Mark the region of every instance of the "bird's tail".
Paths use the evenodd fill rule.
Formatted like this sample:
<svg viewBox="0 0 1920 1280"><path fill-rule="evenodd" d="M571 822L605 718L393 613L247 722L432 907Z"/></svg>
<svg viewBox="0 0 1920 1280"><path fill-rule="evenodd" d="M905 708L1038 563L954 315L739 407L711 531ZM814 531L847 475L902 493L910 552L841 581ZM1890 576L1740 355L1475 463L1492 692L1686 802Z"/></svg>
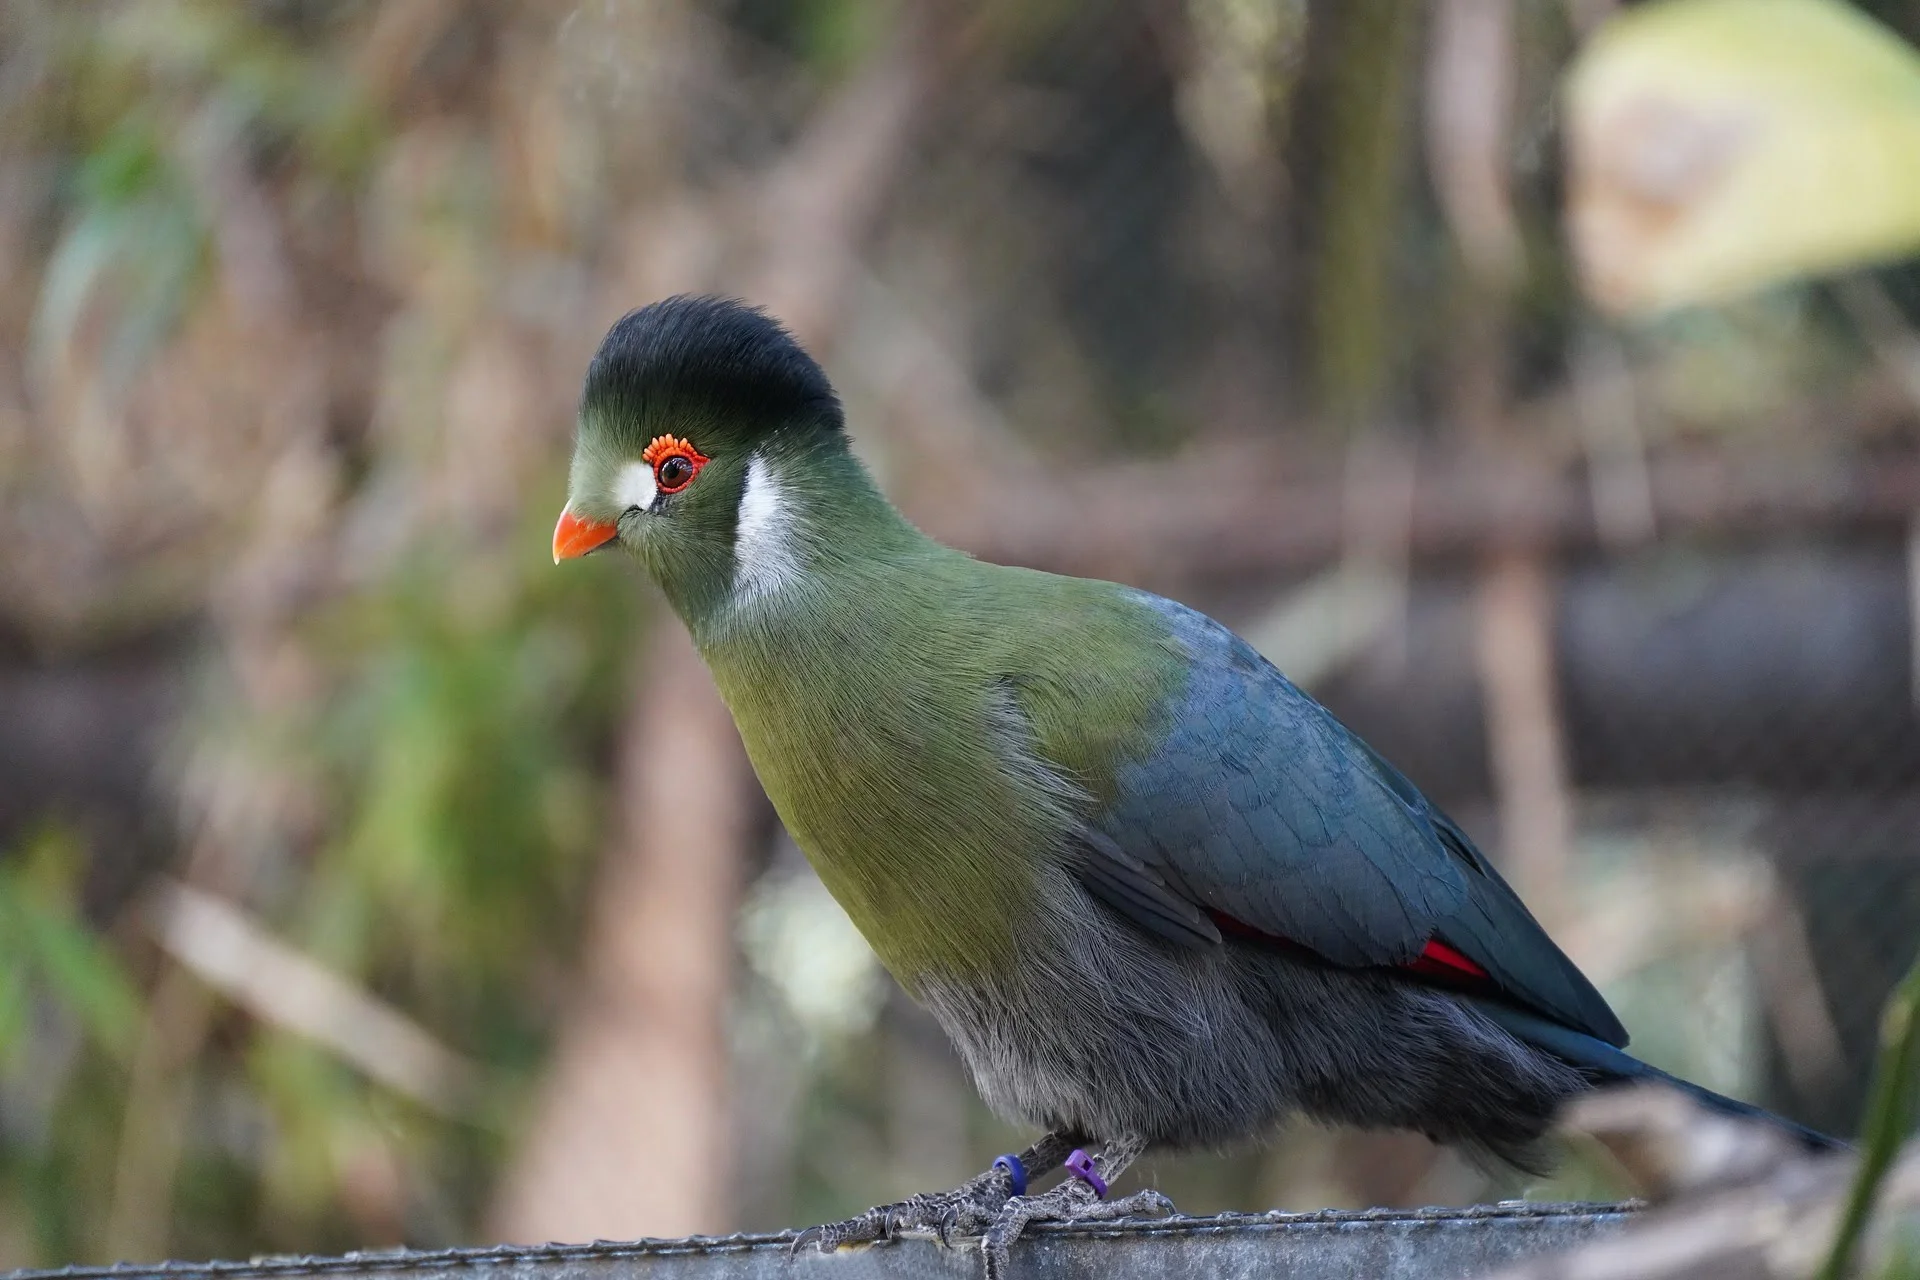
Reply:
<svg viewBox="0 0 1920 1280"><path fill-rule="evenodd" d="M1756 1106L1725 1096L1651 1066L1594 1037L1503 1004L1474 999L1476 1009L1521 1041L1546 1051L1601 1080L1655 1080L1685 1092L1703 1104L1722 1113L1761 1120L1788 1133L1811 1151L1849 1150L1847 1143Z"/></svg>

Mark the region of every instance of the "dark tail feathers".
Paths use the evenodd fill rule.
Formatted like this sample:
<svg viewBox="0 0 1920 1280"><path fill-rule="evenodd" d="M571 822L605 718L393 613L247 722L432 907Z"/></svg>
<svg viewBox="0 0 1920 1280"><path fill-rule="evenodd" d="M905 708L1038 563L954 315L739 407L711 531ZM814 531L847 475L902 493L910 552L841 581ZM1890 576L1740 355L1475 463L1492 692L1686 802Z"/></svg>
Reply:
<svg viewBox="0 0 1920 1280"><path fill-rule="evenodd" d="M1572 1065L1604 1079L1659 1081L1685 1092L1707 1106L1722 1113L1762 1120L1790 1134L1811 1151L1850 1150L1846 1143L1751 1104L1729 1098L1647 1064L1595 1038L1512 1007L1490 1001L1473 1000L1476 1009L1521 1041L1551 1053Z"/></svg>
<svg viewBox="0 0 1920 1280"><path fill-rule="evenodd" d="M1688 1094L1707 1106L1723 1113L1762 1120L1788 1133L1810 1151L1843 1151L1852 1149L1848 1144L1831 1136L1754 1105L1719 1094L1704 1087L1621 1054L1636 1070L1627 1078L1641 1078L1661 1081Z"/></svg>

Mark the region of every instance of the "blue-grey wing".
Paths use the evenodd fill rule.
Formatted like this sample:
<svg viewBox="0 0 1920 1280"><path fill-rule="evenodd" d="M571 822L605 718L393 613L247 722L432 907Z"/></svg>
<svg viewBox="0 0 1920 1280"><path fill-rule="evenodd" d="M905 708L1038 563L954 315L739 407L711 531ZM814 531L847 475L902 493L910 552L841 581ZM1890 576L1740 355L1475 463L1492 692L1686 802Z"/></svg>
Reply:
<svg viewBox="0 0 1920 1280"><path fill-rule="evenodd" d="M1188 655L1190 672L1158 749L1118 770L1112 801L1091 820L1082 875L1091 891L1150 930L1195 945L1218 941L1222 922L1297 944L1338 966L1399 966L1414 963L1436 939L1482 967L1495 986L1525 1004L1612 1043L1625 1043L1625 1033L1597 992L1558 949L1466 836L1401 774L1243 641L1209 617L1141 592L1137 598L1161 614Z"/></svg>

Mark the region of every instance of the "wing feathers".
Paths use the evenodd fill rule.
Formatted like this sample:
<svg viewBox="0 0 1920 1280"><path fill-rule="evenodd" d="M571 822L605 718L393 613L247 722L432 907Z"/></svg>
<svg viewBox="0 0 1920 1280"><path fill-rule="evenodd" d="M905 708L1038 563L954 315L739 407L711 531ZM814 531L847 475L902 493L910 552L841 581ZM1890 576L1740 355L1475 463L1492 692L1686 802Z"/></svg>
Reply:
<svg viewBox="0 0 1920 1280"><path fill-rule="evenodd" d="M1192 945L1220 941L1219 918L1269 938L1286 940L1342 966L1397 966L1472 978L1476 969L1509 1000L1610 1044L1625 1044L1625 1033L1601 996L1558 949L1468 838L1395 769L1227 629L1186 607L1138 592L1136 599L1162 616L1187 652L1191 672L1171 711L1171 723L1157 751L1117 770L1111 801L1091 819L1080 873L1089 890L1155 933Z"/></svg>
<svg viewBox="0 0 1920 1280"><path fill-rule="evenodd" d="M1212 945L1223 941L1219 929L1195 903L1169 886L1165 878L1125 852L1109 838L1095 831L1083 833L1088 855L1081 865L1081 877L1088 890L1119 912L1172 941L1188 945Z"/></svg>

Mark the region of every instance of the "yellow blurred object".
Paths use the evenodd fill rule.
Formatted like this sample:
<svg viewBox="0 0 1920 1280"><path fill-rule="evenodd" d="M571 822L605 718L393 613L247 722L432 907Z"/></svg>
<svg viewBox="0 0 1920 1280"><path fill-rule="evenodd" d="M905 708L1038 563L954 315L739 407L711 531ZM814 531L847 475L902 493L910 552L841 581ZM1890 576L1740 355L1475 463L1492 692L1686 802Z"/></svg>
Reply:
<svg viewBox="0 0 1920 1280"><path fill-rule="evenodd" d="M1602 308L1621 317L1726 299L1776 281L1899 256L1920 248L1920 55L1885 28L1841 0L1667 0L1628 11L1598 31L1571 69L1565 83L1570 233L1588 295Z"/></svg>

